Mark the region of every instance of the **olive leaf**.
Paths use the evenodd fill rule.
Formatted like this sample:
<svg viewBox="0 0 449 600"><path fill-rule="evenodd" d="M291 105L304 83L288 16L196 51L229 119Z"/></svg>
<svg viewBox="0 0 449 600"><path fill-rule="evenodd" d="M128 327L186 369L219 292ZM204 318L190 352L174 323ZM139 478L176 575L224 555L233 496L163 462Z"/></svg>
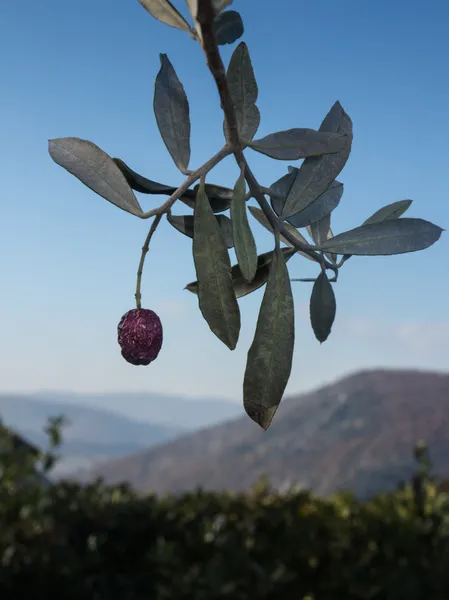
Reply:
<svg viewBox="0 0 449 600"><path fill-rule="evenodd" d="M193 238L194 232L194 216L190 215L174 216L170 214L167 214L167 219L170 224L179 231L190 238ZM234 246L232 227L231 219L224 215L217 215L215 216L228 249L233 248Z"/></svg>
<svg viewBox="0 0 449 600"><path fill-rule="evenodd" d="M186 2L193 20L194 24L194 28L197 37L201 44L203 39L202 31L202 27L197 18L198 10L198 0L186 0Z"/></svg>
<svg viewBox="0 0 449 600"><path fill-rule="evenodd" d="M237 260L241 271L246 280L250 283L254 278L256 273L258 261L256 243L250 227L248 221L246 210L246 189L244 172L242 171L235 185L233 195L230 212L231 216L233 236Z"/></svg>
<svg viewBox="0 0 449 600"><path fill-rule="evenodd" d="M296 160L304 158L320 156L339 152L347 143L347 136L336 133L324 132L306 128L294 128L287 130L281 131L268 135L263 138L253 141L245 140L245 143L254 150L275 159L282 160Z"/></svg>
<svg viewBox="0 0 449 600"><path fill-rule="evenodd" d="M299 169L295 167L289 167L289 172L283 176L271 185L270 188L278 197L270 197L271 205L277 216L281 215L285 201L295 181Z"/></svg>
<svg viewBox="0 0 449 600"><path fill-rule="evenodd" d="M229 209L232 201L233 190L229 188L224 187L213 184L205 184L205 189L209 202L214 213L218 213L223 212ZM191 208L194 209L196 195L199 188L199 183L193 189L194 199L182 197L182 201Z"/></svg>
<svg viewBox="0 0 449 600"><path fill-rule="evenodd" d="M121 171L131 188L141 193L148 194L172 194L176 189L175 187L162 184L146 178L134 171L123 161L117 158L112 159Z"/></svg>
<svg viewBox="0 0 449 600"><path fill-rule="evenodd" d="M156 19L172 27L191 32L191 29L188 23L172 4L167 0L139 0L140 4Z"/></svg>
<svg viewBox="0 0 449 600"><path fill-rule="evenodd" d="M183 86L166 54L160 54L161 67L156 78L153 106L158 126L162 138L174 162L181 172L186 172L190 159L190 132L191 128L188 101Z"/></svg>
<svg viewBox="0 0 449 600"><path fill-rule="evenodd" d="M382 208L377 211L370 217L364 221L363 225L365 225L385 221L383 220L398 219L410 206L413 200L402 200L390 204Z"/></svg>
<svg viewBox="0 0 449 600"><path fill-rule="evenodd" d="M260 112L256 104L258 93L258 88L253 69L247 45L242 41L236 48L233 53L227 71L226 76L228 87L234 106L237 122L239 137L251 140L255 134L260 124ZM223 124L225 135L227 130L226 119Z"/></svg>
<svg viewBox="0 0 449 600"><path fill-rule="evenodd" d="M266 430L270 424L283 395L291 373L295 337L294 320L294 304L290 280L283 254L277 244L271 265L269 278L262 301L253 342L249 350L243 385L244 405L245 410L250 418Z"/></svg>
<svg viewBox="0 0 449 600"><path fill-rule="evenodd" d="M194 22L195 28L199 39L202 44L202 28L197 18L198 12L198 0L186 0L190 13ZM216 18L219 13L232 4L232 0L211 0L212 8ZM213 25L216 27L216 24Z"/></svg>
<svg viewBox="0 0 449 600"><path fill-rule="evenodd" d="M256 207L250 206L248 208L250 212L255 219L269 231L273 234L273 229L262 209ZM308 245L309 243L302 234L293 227L286 222L285 228L297 241ZM294 246L288 240L281 235L279 240L292 248ZM298 255L299 254L312 261L316 262L313 258L304 252L298 251Z"/></svg>
<svg viewBox="0 0 449 600"><path fill-rule="evenodd" d="M173 194L178 189L174 186L170 186L153 181L142 176L133 170L123 161L117 158L113 158L113 160L119 168L125 177L125 178L132 189L141 193L147 194L162 195L162 194L169 195ZM196 197L196 193L192 190L188 189L184 193L180 200L188 199L192 199L192 208Z"/></svg>
<svg viewBox="0 0 449 600"><path fill-rule="evenodd" d="M305 227L316 222L330 214L338 205L342 197L344 188L343 184L335 180L326 191L304 209L287 219L288 223L298 228Z"/></svg>
<svg viewBox="0 0 449 600"><path fill-rule="evenodd" d="M314 223L309 226L308 229L309 233L317 246L319 246L328 239L330 227L330 215L326 215L325 217Z"/></svg>
<svg viewBox="0 0 449 600"><path fill-rule="evenodd" d="M337 256L335 253L325 253L325 255L332 263L336 264L337 262L338 257ZM334 237L331 226L330 228L329 226L329 232L328 230L327 238L328 240Z"/></svg>
<svg viewBox="0 0 449 600"><path fill-rule="evenodd" d="M326 241L320 245L320 249L340 254L363 255L394 255L422 250L434 244L440 237L443 229L427 221L421 219L403 218L364 225L340 234Z"/></svg>
<svg viewBox="0 0 449 600"><path fill-rule="evenodd" d="M72 137L52 139L48 143L48 151L54 162L64 168L97 194L123 210L136 216L141 216L143 212L131 188L122 172L110 156L90 141Z"/></svg>
<svg viewBox="0 0 449 600"><path fill-rule="evenodd" d="M282 214L283 220L291 217L307 207L326 191L342 170L348 160L352 143L352 121L343 109L339 102L336 102L328 113L320 126L319 131L346 135L346 144L338 153L310 157L306 159L296 173L294 181L290 188L283 207Z"/></svg>
<svg viewBox="0 0 449 600"><path fill-rule="evenodd" d="M217 45L232 44L243 35L244 31L243 22L239 13L233 10L218 13L213 22L213 27L215 38Z"/></svg>
<svg viewBox="0 0 449 600"><path fill-rule="evenodd" d="M333 237L332 229L330 227L330 218L325 217L324 221L316 223L307 227L307 231L309 235L312 239L315 244L319 246L320 244L320 240L324 241L329 239ZM337 260L337 255L330 253L324 253L327 258L333 263L336 264Z"/></svg>
<svg viewBox="0 0 449 600"><path fill-rule="evenodd" d="M387 220L397 219L402 216L406 210L410 207L412 200L402 200L390 204L380 209L374 213L371 217L364 221L362 225L366 225L381 222ZM336 263L337 259L335 254L325 255L329 257ZM344 256L347 261L351 256L350 254L345 254ZM332 235L329 237L333 237Z"/></svg>
<svg viewBox="0 0 449 600"><path fill-rule="evenodd" d="M239 307L234 290L231 273L231 267L227 249L220 227L208 201L205 190L204 177L202 177L195 204L194 217L193 254L198 283L198 296L200 309L212 332L231 350L235 349L239 336L241 323Z"/></svg>
<svg viewBox="0 0 449 600"><path fill-rule="evenodd" d="M139 192L146 194L161 194L172 195L178 188L174 186L170 186L153 181L142 176L134 171L120 159L114 158L113 160L122 172L131 188ZM233 190L229 188L213 184L205 184L206 193L214 213L219 213L229 209L232 199ZM193 209L195 205L195 201L199 187L198 183L193 190L187 189L180 198L183 203Z"/></svg>
<svg viewBox="0 0 449 600"><path fill-rule="evenodd" d="M321 271L314 284L311 295L310 304L310 315L311 323L315 336L321 344L329 337L336 313L336 301L332 285L329 281L325 272Z"/></svg>
<svg viewBox="0 0 449 600"><path fill-rule="evenodd" d="M273 250L258 256L258 264L256 274L251 283L248 283L242 273L238 264L234 265L231 271L234 290L237 299L241 298L255 291L264 285L268 278L273 254ZM286 262L296 253L294 249L290 248L281 248ZM192 293L198 294L198 282L196 281L188 284L185 288Z"/></svg>
<svg viewBox="0 0 449 600"><path fill-rule="evenodd" d="M215 14L217 14L223 10L227 7L231 5L233 0L212 0L212 4Z"/></svg>
<svg viewBox="0 0 449 600"><path fill-rule="evenodd" d="M186 0L186 3L193 19L196 20L197 16L198 8L198 0Z"/></svg>

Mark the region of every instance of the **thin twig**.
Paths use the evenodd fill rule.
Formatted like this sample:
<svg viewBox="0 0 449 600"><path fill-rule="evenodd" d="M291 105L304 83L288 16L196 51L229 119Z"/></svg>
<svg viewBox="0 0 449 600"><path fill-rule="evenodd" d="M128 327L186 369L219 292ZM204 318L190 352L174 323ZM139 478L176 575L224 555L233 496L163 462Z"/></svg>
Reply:
<svg viewBox="0 0 449 600"><path fill-rule="evenodd" d="M149 250L149 246L151 239L159 224L162 218L163 214L162 212L156 216L152 223L144 244L142 248L142 252L137 273L137 277L136 292L135 296L136 300L136 305L139 310L141 307L141 282L145 257Z"/></svg>
<svg viewBox="0 0 449 600"><path fill-rule="evenodd" d="M230 147L226 143L221 150L199 168L191 173L191 174L166 201L166 202L157 208L142 214L141 218L145 219L166 213L179 198L186 192L189 187L199 180L202 175L206 175L213 168L225 157L233 153Z"/></svg>
<svg viewBox="0 0 449 600"><path fill-rule="evenodd" d="M239 139L237 121L233 103L227 83L224 65L216 42L212 24L215 16L211 0L198 0L197 19L201 26L202 38L202 45L208 65L217 87L226 122L227 138L228 143L231 148L239 166L245 173L245 177L252 195L256 200L267 218L276 236L280 234L296 249L309 255L323 267L331 270L335 273L339 272L337 267L329 262L317 252L309 249L296 239L285 227L283 223L274 212L267 201L263 192L249 166L243 153L242 147Z"/></svg>
<svg viewBox="0 0 449 600"><path fill-rule="evenodd" d="M262 186L259 185L261 191L266 195L270 196L271 198L279 200L283 202L285 199L285 198L275 192L270 188L269 188Z"/></svg>
<svg viewBox="0 0 449 600"><path fill-rule="evenodd" d="M343 256L337 264L337 267L340 268L346 261L350 259L352 255L343 255Z"/></svg>

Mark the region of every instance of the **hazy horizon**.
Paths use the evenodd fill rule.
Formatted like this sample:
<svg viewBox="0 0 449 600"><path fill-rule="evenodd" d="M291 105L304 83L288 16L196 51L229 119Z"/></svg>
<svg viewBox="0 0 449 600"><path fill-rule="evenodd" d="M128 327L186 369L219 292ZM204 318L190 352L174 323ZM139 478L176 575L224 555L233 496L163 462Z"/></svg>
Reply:
<svg viewBox="0 0 449 600"><path fill-rule="evenodd" d="M167 53L188 93L192 126L192 168L198 167L222 146L222 115L215 87L200 49L186 34L154 20L136 0L112 4L106 0L81 0L75 4L47 0L45 6L25 0L6 4L2 11L0 48L3 58L0 122L0 159L3 171L0 236L3 286L0 308L4 318L0 348L0 393L151 393L242 402L242 385L247 352L252 341L263 289L241 300L242 328L238 346L232 353L211 333L200 313L196 296L184 290L186 284L196 279L190 240L163 222L153 239L143 275L143 306L157 311L164 325L164 343L158 359L147 367L135 367L123 361L117 341L117 325L122 315L133 307L137 264L149 225L106 202L52 161L47 150L48 139L72 136L90 140L143 175L172 186L183 182L160 137L152 108L154 81L160 66L159 53ZM248 2L234 0L233 7L242 14L247 42L259 88L258 104L262 117L257 137L292 127L317 127L337 99L355 123L352 155L338 179L346 186L341 203L331 217L334 234L356 227L382 206L403 199L414 199L405 216L422 218L449 230L449 202L446 179L449 131L446 27L449 20L449 4L437 0L431 6L423 0L368 4L347 0L343 8L329 0L309 5L283 0L275 6L262 0L255 11ZM331 336L320 346L310 328L308 304L311 288L309 283L293 283L296 313L296 350L287 395L303 393L362 369L395 368L449 372L449 320L447 316L449 232L445 231L435 245L425 251L391 257L355 257L342 268L336 285L337 313ZM299 162L276 161L247 150L248 161L263 185L270 185ZM226 159L212 174L209 181L232 188L239 173L234 160ZM298 256L288 262L292 278L316 276L314 265ZM254 229L259 253L272 249L271 236L255 222ZM165 197L136 195L146 210L161 204ZM220 48L226 65L236 44ZM174 214L192 214L178 203ZM185 2L175 2L185 15Z"/></svg>
<svg viewBox="0 0 449 600"><path fill-rule="evenodd" d="M123 389L90 391L92 390L80 391L74 391L67 389L39 389L22 391L20 390L6 390L0 387L0 397L7 395L29 397L37 397L42 400L51 402L53 396L58 397L58 403L67 399L83 399L109 397L120 397L125 395L136 396L160 396L164 398L176 400L186 400L199 403L208 401L225 402L240 404L241 398L219 395L178 394L156 390L129 390ZM435 369L407 367L396 368L383 366L377 366L360 369L350 370L336 377L332 377L323 381L318 385L314 385L309 388L296 392L289 392L284 396L290 396L305 395L316 390L333 384L340 380L345 379L362 372L379 371L401 371L420 372L434 374L449 374L449 369Z"/></svg>

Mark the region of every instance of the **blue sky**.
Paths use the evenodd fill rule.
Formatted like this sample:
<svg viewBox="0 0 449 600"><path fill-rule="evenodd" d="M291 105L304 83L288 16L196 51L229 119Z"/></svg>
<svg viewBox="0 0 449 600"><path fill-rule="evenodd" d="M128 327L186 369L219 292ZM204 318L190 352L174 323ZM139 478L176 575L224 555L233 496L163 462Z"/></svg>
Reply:
<svg viewBox="0 0 449 600"><path fill-rule="evenodd" d="M163 223L155 236L147 260L142 289L144 306L157 311L164 323L164 346L157 361L147 367L133 367L123 360L116 340L118 319L134 305L135 278L140 251L149 223L126 214L93 193L51 160L47 151L47 139L72 136L91 140L112 156L118 156L142 174L173 186L183 181L160 138L152 110L154 83L159 67L159 53L167 53L185 87L190 103L192 127L192 168L198 167L222 146L222 119L218 97L200 48L186 34L155 21L136 0L79 0L76 4L54 0L7 2L0 18L1 93L0 98L0 155L2 179L0 255L2 268L0 378L3 391L63 390L84 391L142 390L223 397L240 402L246 355L254 332L262 290L240 301L243 324L238 348L231 353L209 330L198 309L196 297L182 288L195 277L190 240ZM243 39L249 48L258 85L262 120L258 136L293 127L317 127L337 98L355 123L352 156L339 178L345 185L345 194L331 221L335 233L355 227L383 205L406 198L415 200L406 216L423 218L449 229L449 195L447 185L449 154L448 4L442 0L357 1L306 3L289 0L251 2L234 0L234 8L241 12L246 30ZM384 366L447 370L449 366L448 270L449 238L445 232L436 245L420 253L380 258L354 258L343 267L337 287L337 318L330 338L321 346L314 338L308 319L309 284L294 283L296 309L296 353L288 392L301 392L360 368ZM268 159L249 150L246 157L261 183L268 186L286 172L289 163ZM239 171L230 157L215 170L208 181L232 187ZM293 278L314 275L313 264L299 257L288 263ZM255 222L259 252L272 249L270 236ZM161 203L165 197L139 197L146 209ZM221 48L226 65L235 46ZM187 15L184 1L174 2ZM174 213L189 214L178 204Z"/></svg>

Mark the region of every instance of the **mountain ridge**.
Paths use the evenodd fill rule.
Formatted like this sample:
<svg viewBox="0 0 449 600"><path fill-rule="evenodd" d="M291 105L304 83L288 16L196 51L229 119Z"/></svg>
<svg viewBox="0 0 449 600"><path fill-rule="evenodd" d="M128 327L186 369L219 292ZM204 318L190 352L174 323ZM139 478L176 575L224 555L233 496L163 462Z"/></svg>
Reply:
<svg viewBox="0 0 449 600"><path fill-rule="evenodd" d="M169 401L164 397L142 393L137 395L121 393L115 395L112 402L108 403L108 394L100 394L98 402L107 408L88 404L90 396L75 394L54 392L45 397L42 392L24 394L12 393L0 393L0 416L4 423L36 446L46 448L49 440L43 430L49 418L63 415L68 418L68 424L62 431L61 459L54 470L54 476L67 475L74 471L87 468L96 462L127 455L176 437L185 431L195 429L221 420L224 416L241 413L241 407L232 405L228 406L224 401L216 407L211 403L203 410L204 400L199 402L191 401L173 395ZM153 422L123 414L126 407L133 403L136 414L147 411L147 416L156 412L160 418ZM113 403L122 405L122 411L115 410L108 405ZM187 424L184 428L181 423Z"/></svg>
<svg viewBox="0 0 449 600"><path fill-rule="evenodd" d="M127 480L140 490L159 492L179 492L199 486L209 489L245 490L265 473L276 488L295 483L325 495L342 488L353 489L358 495L366 495L396 485L399 479L408 477L414 469L413 447L422 438L426 438L436 467L444 472L449 451L449 373L409 369L366 369L348 375L313 392L287 397L283 400L269 430L263 433L247 416L189 434L185 434L151 449L119 460L102 463L94 472L112 483Z"/></svg>
<svg viewBox="0 0 449 600"><path fill-rule="evenodd" d="M108 392L88 393L60 391L40 391L29 393L28 398L46 403L54 397L62 399L66 406L81 405L117 413L122 416L153 424L161 425L170 427L175 426L187 430L209 425L214 422L219 422L227 418L231 418L241 414L243 409L239 403L218 397L208 397L192 398L188 396L155 392ZM26 394L15 394L22 397Z"/></svg>

